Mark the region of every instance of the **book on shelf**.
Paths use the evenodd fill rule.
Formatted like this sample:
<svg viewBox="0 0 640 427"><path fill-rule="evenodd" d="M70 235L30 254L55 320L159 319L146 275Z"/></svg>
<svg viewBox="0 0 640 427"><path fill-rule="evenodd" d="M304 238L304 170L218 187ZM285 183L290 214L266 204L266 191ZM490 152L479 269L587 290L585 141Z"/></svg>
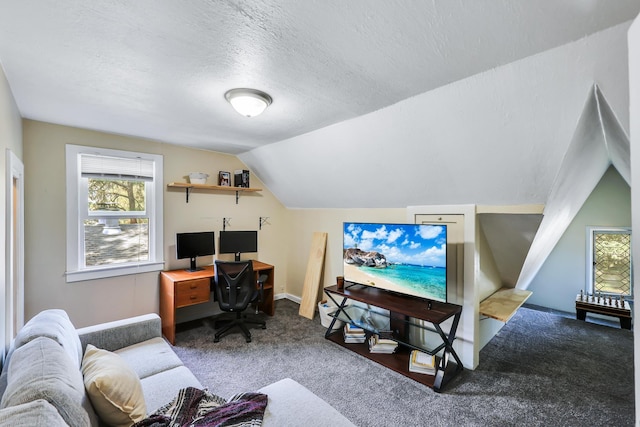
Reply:
<svg viewBox="0 0 640 427"><path fill-rule="evenodd" d="M251 186L249 185L250 179L250 174L249 170L235 170L234 173L234 186L237 187L249 188Z"/></svg>
<svg viewBox="0 0 640 427"><path fill-rule="evenodd" d="M372 353L383 353L390 354L395 352L398 343L390 339L380 338L378 334L373 334L369 339L369 351Z"/></svg>
<svg viewBox="0 0 640 427"><path fill-rule="evenodd" d="M435 355L430 355L426 353L416 350L412 350L409 360L409 372L428 374L435 375L436 371L436 359Z"/></svg>
<svg viewBox="0 0 640 427"><path fill-rule="evenodd" d="M356 336L364 336L365 332L363 328L361 328L349 323L346 323L344 328L345 334Z"/></svg>
<svg viewBox="0 0 640 427"><path fill-rule="evenodd" d="M343 329L344 339L344 343L365 343L366 337L364 329L360 328L349 323L346 323Z"/></svg>

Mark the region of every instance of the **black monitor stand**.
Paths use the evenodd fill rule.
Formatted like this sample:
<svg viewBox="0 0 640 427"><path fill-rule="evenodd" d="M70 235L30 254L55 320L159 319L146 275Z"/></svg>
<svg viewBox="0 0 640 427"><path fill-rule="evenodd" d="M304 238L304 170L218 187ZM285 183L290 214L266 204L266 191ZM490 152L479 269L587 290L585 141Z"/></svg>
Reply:
<svg viewBox="0 0 640 427"><path fill-rule="evenodd" d="M235 255L235 261L238 262L241 260L240 257L241 252L240 254L240 252L236 252Z"/></svg>
<svg viewBox="0 0 640 427"><path fill-rule="evenodd" d="M196 259L197 258L193 257L191 258L190 259L190 268L186 269L187 272L194 272L199 271L204 269L202 268L197 268L196 265Z"/></svg>

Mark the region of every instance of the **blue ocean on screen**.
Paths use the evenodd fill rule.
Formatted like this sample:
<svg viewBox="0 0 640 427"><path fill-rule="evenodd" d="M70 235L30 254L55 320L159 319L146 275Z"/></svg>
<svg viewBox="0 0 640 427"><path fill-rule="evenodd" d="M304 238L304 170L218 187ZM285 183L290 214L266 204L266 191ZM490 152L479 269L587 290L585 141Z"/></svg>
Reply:
<svg viewBox="0 0 640 427"><path fill-rule="evenodd" d="M446 266L447 229L445 224L403 224L381 223L354 223L344 222L343 227L343 243L344 277L346 281L373 286L395 292L446 302L447 291Z"/></svg>
<svg viewBox="0 0 640 427"><path fill-rule="evenodd" d="M409 265L401 264L392 264L385 268L380 268L360 266L359 269L371 276L381 278L393 283L402 288L408 293L423 297L442 301L446 301L446 268L426 266Z"/></svg>

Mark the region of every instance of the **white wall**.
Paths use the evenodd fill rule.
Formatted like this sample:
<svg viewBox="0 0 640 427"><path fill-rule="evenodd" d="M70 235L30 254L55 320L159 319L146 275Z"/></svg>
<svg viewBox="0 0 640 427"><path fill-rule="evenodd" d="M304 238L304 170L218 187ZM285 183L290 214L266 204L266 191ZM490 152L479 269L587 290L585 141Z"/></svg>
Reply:
<svg viewBox="0 0 640 427"><path fill-rule="evenodd" d="M9 259L6 255L6 241L7 213L5 209L6 191L7 157L6 159L7 150L10 150L21 160L23 155L22 145L22 128L20 115L2 67L0 65L0 200L3 206L0 210L0 252L0 259L6 260L0 264L0 307L2 307L2 311L0 315L0 344L4 350L12 337L6 335L5 326L5 313L12 311L5 309L7 303L6 294L8 285L6 276L7 272L7 267L4 263Z"/></svg>
<svg viewBox="0 0 640 427"><path fill-rule="evenodd" d="M640 18L636 18L628 33L628 40L630 103L631 168L632 172L631 196L632 226L633 230L640 230L640 178L637 171L640 171ZM640 326L634 328L634 351L635 377L635 390L636 426L640 425ZM636 284L640 282L640 269L636 266L640 266L640 250L633 250L633 262L636 267L634 273L634 292L640 292L640 288ZM632 236L632 244L634 248L640 248L640 233L634 232ZM637 320L640 313L640 304L635 304L633 318Z"/></svg>
<svg viewBox="0 0 640 427"><path fill-rule="evenodd" d="M586 226L616 227L631 227L631 195L629 186L614 168L610 167L602 178L578 213L536 275L528 289L534 293L526 302L567 312L575 312L575 296L581 289L586 291L586 252L588 243L586 239Z"/></svg>
<svg viewBox="0 0 640 427"><path fill-rule="evenodd" d="M478 301L482 301L501 288L503 284L492 253L489 247L482 225L482 221L478 220L478 239L477 243L478 249L478 273L476 277L478 284ZM478 341L475 347L480 351L506 323L485 316L479 315L478 328Z"/></svg>
<svg viewBox="0 0 640 427"><path fill-rule="evenodd" d="M164 184L176 181L183 183L188 172L207 172L216 178L219 170L233 171L244 166L235 156L187 148L145 140L26 120L24 124L25 202L26 213L25 250L25 319L46 308L64 308L77 327L152 312L159 312L158 272L71 283L65 281L66 208L65 201L65 144L73 144L152 153L164 155ZM269 217L268 222L259 233L259 251L257 258L275 266L275 293L285 293L287 263L285 242L288 228L286 211L266 188L263 192L242 194L236 206L235 193L194 191L186 204L184 190L164 190L164 256L166 269L185 268L189 260L175 260L175 233L187 231L222 230L222 217L232 218L229 230L258 230L260 216ZM262 188L262 183L252 175L252 187ZM228 259L233 255L221 255L220 259Z"/></svg>

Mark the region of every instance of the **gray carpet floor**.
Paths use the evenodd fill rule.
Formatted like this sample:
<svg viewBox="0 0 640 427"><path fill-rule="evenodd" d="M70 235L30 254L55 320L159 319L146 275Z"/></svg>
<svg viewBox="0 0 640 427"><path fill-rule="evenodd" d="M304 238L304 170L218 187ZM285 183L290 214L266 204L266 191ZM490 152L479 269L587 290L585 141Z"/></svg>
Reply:
<svg viewBox="0 0 640 427"><path fill-rule="evenodd" d="M588 426L633 426L634 417L633 332L576 320L522 307L507 325L481 350L479 368L462 372L439 393L324 339L324 331L318 315L311 321L298 315L299 305L287 300L278 300L274 317L266 317L267 329L252 329L253 341L247 344L240 334L227 335L214 344L212 325L208 319L179 325L174 350L205 387L215 394L228 397L238 392L254 390L286 377L293 378L325 400L358 426Z"/></svg>

